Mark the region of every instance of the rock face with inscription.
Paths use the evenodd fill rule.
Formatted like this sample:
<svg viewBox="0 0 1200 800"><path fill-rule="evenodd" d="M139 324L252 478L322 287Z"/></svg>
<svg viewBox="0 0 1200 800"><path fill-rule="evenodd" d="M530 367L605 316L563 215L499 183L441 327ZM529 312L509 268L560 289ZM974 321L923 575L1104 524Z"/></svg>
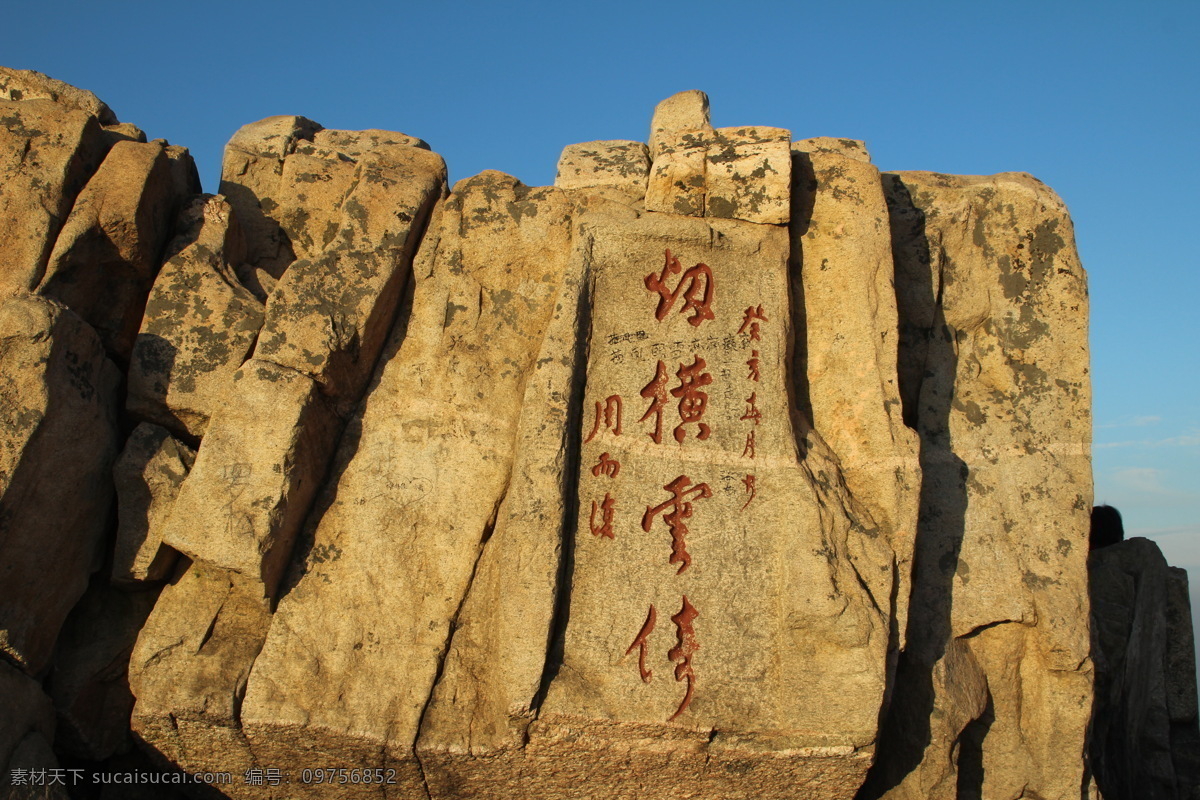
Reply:
<svg viewBox="0 0 1200 800"><path fill-rule="evenodd" d="M0 766L54 768L62 757L118 765L135 744L161 768L232 773L232 781L202 795L236 798L801 798L819 800L997 797L1078 798L1087 778L1185 791L1194 762L1164 753L1195 731L1194 667L1171 645L1145 669L1157 628L1182 622L1186 592L1168 579L1158 594L1115 554L1092 557L1098 638L1088 640L1087 527L1091 503L1085 282L1062 201L1028 175L965 178L924 173L880 174L862 143L759 126L713 128L706 95L683 91L655 109L647 142L598 141L567 146L553 187L531 187L491 170L447 188L445 163L419 139L390 131L331 131L302 116L270 117L237 130L226 149L219 194L202 194L185 150L146 138L92 95L37 74L0 69L0 417L0 703ZM1086 752L1094 659L1100 674L1092 752Z"/></svg>

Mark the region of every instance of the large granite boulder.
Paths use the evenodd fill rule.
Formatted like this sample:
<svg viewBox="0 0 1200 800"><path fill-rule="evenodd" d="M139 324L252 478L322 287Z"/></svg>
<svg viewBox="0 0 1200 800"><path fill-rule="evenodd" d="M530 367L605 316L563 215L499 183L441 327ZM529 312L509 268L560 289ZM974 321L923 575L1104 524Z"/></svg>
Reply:
<svg viewBox="0 0 1200 800"><path fill-rule="evenodd" d="M1200 730L1197 726L1197 695L1194 644L1185 571L1169 567L1155 542L1142 538L1135 538L1095 550L1089 558L1089 571L1096 684L1090 753L1092 770L1104 800L1190 800L1200 794Z"/></svg>
<svg viewBox="0 0 1200 800"><path fill-rule="evenodd" d="M56 638L69 611L86 589L90 573L99 567L114 491L110 470L119 450L116 411L119 372L107 358L99 336L74 313L47 299L21 295L0 299L0 428L4 433L0 440L0 588L0 653L33 675L47 667Z"/></svg>
<svg viewBox="0 0 1200 800"><path fill-rule="evenodd" d="M884 736L885 745L865 796L899 797L910 772L956 770L959 796L1077 798L1084 779L1084 755L1092 682L1087 619L1087 540L1091 502L1090 435L1086 278L1075 251L1071 223L1062 201L1041 183L1022 173L966 178L924 172L884 175L893 238L900 337L898 361L903 418L919 432L922 479L906 639ZM986 679L988 702L983 713L954 733L953 764L945 764L945 743L931 739L946 699L933 672L952 642L964 642Z"/></svg>

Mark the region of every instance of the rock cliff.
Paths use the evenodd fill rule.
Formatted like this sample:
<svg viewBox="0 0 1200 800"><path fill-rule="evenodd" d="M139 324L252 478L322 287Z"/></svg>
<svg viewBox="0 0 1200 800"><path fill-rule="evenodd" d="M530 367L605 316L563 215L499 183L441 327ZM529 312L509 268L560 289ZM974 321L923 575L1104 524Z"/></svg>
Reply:
<svg viewBox="0 0 1200 800"><path fill-rule="evenodd" d="M34 796L33 776L75 765L98 773L121 766L233 776L218 786L189 785L181 796L248 798L1040 798L1058 800L1143 781L1128 758L1188 740L1197 715L1190 645L1138 622L1087 623L1094 602L1144 618L1160 593L1186 612L1186 584L1148 557L1103 552L1089 600L1090 420L1086 284L1065 205L1028 174L970 177L878 171L862 143L762 127L713 128L702 92L676 94L654 111L648 143L612 140L567 146L553 187L531 187L491 170L448 186L445 162L420 139L395 132L329 130L304 117L270 117L237 130L226 149L219 194L203 194L187 149L146 138L92 95L35 73L0 69L0 693L0 785L14 797ZM1188 797L1196 760L1168 755L1145 765L1161 797ZM1172 644L1151 669L1138 667L1145 641ZM1129 569L1161 576L1131 590Z"/></svg>

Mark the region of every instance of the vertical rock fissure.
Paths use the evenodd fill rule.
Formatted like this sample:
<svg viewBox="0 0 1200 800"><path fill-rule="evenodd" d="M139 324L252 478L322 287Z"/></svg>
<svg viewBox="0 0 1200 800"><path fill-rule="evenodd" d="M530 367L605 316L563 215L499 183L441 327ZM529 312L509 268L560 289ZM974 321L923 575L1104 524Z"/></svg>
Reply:
<svg viewBox="0 0 1200 800"><path fill-rule="evenodd" d="M581 426L591 330L591 297L594 289L590 272L591 254L589 237L584 255L584 273L581 277L577 299L579 310L575 340L575 368L571 382L566 423L567 429L566 441L567 449L564 472L564 505L558 570L556 576L554 603L546 643L546 655L537 691L531 701L531 710L535 716L539 714L552 682L562 664L566 630L570 612L570 586L573 573L579 502L578 487L581 456Z"/></svg>
<svg viewBox="0 0 1200 800"><path fill-rule="evenodd" d="M420 756L418 745L425 722L443 675L448 657L452 649L454 638L458 629L459 619L471 591L478 568L498 520L503 511L509 487L506 482L490 518L481 531L476 555L470 573L454 611L450 618L444 643L439 653L433 678L416 725L411 747L413 758L419 770L427 796L431 797L425 769Z"/></svg>

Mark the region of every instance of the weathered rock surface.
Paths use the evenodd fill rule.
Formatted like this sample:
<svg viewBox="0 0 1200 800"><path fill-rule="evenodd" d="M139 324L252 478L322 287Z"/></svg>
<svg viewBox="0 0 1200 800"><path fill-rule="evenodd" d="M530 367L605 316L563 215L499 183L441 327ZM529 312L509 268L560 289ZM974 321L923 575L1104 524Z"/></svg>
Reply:
<svg viewBox="0 0 1200 800"><path fill-rule="evenodd" d="M318 131L310 143L286 136L280 145L274 132L284 121L268 120L241 130L233 141L246 148L254 130L265 137L258 148L269 155L278 149L281 185L289 190L281 203L283 230L301 258L288 266L270 295L252 356L221 389L220 400L212 408L196 463L180 491L162 540L194 559L261 581L264 596L274 596L302 522L323 479L345 415L356 405L393 322L414 251L433 205L444 189L445 163L411 137L379 131ZM211 374L226 370L237 353L229 346ZM240 205L246 204L253 188L242 187ZM231 144L229 163L243 157ZM265 231L247 227L249 240ZM312 197L298 189L311 184Z"/></svg>
<svg viewBox="0 0 1200 800"><path fill-rule="evenodd" d="M791 176L790 132L779 128L751 127L712 129L707 119L707 98L697 92L684 92L662 102L654 117L650 150L652 158L645 201L646 210L693 216L739 219L757 223L786 224L790 217Z"/></svg>
<svg viewBox="0 0 1200 800"><path fill-rule="evenodd" d="M57 634L67 614L86 588L88 575L97 567L114 493L110 472L118 447L115 412L118 371L107 358L98 335L73 313L47 300L23 295L0 299L0 426L5 434L0 440L0 588L0 652L33 675L47 666Z"/></svg>
<svg viewBox="0 0 1200 800"><path fill-rule="evenodd" d="M288 560L296 534L322 480L337 433L336 418L313 379L269 362L250 360L235 373L208 429L194 464L179 490L160 540L190 557L261 582L264 597L273 595Z"/></svg>
<svg viewBox="0 0 1200 800"><path fill-rule="evenodd" d="M168 248L170 256L160 270L149 295L144 318L130 358L127 408L132 415L197 439L204 434L208 421L235 373L250 356L264 318L264 305L239 280L237 269L247 258L246 243L233 208L220 196L203 195L194 199L182 212L177 224L178 233Z"/></svg>
<svg viewBox="0 0 1200 800"><path fill-rule="evenodd" d="M256 756L265 763L293 760L314 745L340 766L397 768L406 792L421 792L422 779L413 756L414 741L482 549L528 531L532 573L543 582L557 571L554 537L563 520L554 514L555 493L542 521L537 514L496 540L496 522L509 516L503 502L509 489L523 402L558 304L570 315L572 302L563 292L570 251L568 201L558 189L529 190L502 173L488 173L459 183L431 227L414 269L416 283L412 314L400 350L388 360L344 444L308 550L306 573L282 601L251 677L241 716ZM545 652L554 587L544 585L540 613L526 619L533 645ZM313 673L342 675L337 687L310 681ZM560 426L568 397L554 397ZM329 600L354 614L329 615ZM558 490L552 470L546 489ZM452 731L470 743L469 730ZM537 543L533 531L551 540Z"/></svg>
<svg viewBox="0 0 1200 800"><path fill-rule="evenodd" d="M101 125L119 127L118 119L111 109L93 93L52 78L42 73L30 70L19 70L0 66L0 100L15 101L48 100L69 109L77 110L96 118Z"/></svg>
<svg viewBox="0 0 1200 800"><path fill-rule="evenodd" d="M566 189L602 189L609 188L628 193L632 198L641 199L645 195L650 162L646 145L640 142L626 141L601 141L570 145L565 147L558 163L555 186Z"/></svg>
<svg viewBox="0 0 1200 800"><path fill-rule="evenodd" d="M411 261L433 205L445 189L446 173L443 158L421 147L410 137L378 131L351 132L326 130L315 133L313 145L299 146L284 162L283 182L288 189L284 221L301 258L288 268L270 297L254 357L297 370L320 383L325 394L354 406L390 330Z"/></svg>
<svg viewBox="0 0 1200 800"><path fill-rule="evenodd" d="M794 212L791 223L792 293L796 320L795 371L797 404L807 420L820 432L839 459L849 492L863 504L871 519L867 523L889 542L897 555L897 587L894 626L901 647L904 641L921 482L917 434L903 421L897 367L898 316L888 211L878 171L871 165L864 149L833 149L817 139L794 146Z"/></svg>
<svg viewBox="0 0 1200 800"><path fill-rule="evenodd" d="M5 255L0 271L0 287L8 292L33 289L41 279L58 233L66 219L75 198L104 157L109 141L95 117L44 98L43 100L0 101L0 247Z"/></svg>
<svg viewBox="0 0 1200 800"><path fill-rule="evenodd" d="M250 266L250 278L256 268L277 279L296 257L289 236L280 225L280 209L283 198L282 176L284 159L295 149L298 142L310 139L322 126L306 118L293 116L275 116L247 125L237 131L226 146L222 167L220 193L226 197L241 219L246 230L249 247L246 260ZM259 298L265 300L266 292L259 288Z"/></svg>
<svg viewBox="0 0 1200 800"><path fill-rule="evenodd" d="M234 573L197 563L189 566L174 582L163 590L134 647L129 664L129 685L137 701L132 713L132 730L165 761L191 771L230 771L240 775L254 764L238 724L238 715L250 667L265 637L271 614L257 582L243 580Z"/></svg>
<svg viewBox="0 0 1200 800"><path fill-rule="evenodd" d="M1096 672L1095 705L1090 753L1096 781L1105 800L1124 800L1133 798L1189 800L1200 787L1200 731L1197 727L1197 701L1191 620L1188 610L1186 577L1169 568L1157 545L1147 539L1135 538L1097 550L1089 557L1089 569Z"/></svg>
<svg viewBox="0 0 1200 800"><path fill-rule="evenodd" d="M113 470L118 502L118 529L113 558L112 581L119 584L136 584L141 582L166 580L171 577L179 553L161 542L161 536L181 484L194 463L195 451L172 437L166 429L149 423L141 423L132 432Z"/></svg>
<svg viewBox="0 0 1200 800"><path fill-rule="evenodd" d="M181 201L199 187L181 185L163 143L117 142L79 195L57 239L37 292L69 306L99 333L108 351L123 363L127 361L145 309L146 297L161 262L162 251ZM190 163L186 151L179 157Z"/></svg>
<svg viewBox="0 0 1200 800"><path fill-rule="evenodd" d="M940 747L925 748L929 729L903 726L903 719L928 719L942 701L930 675L952 640L965 642L988 680L989 712L958 735L959 792L986 797L1077 797L1081 788L1091 680L1086 605L1086 556L1091 494L1086 282L1074 249L1071 224L1061 200L1030 176L956 177L924 172L884 176L893 234L900 331L899 370L905 419L920 433L922 482L906 649L902 655L885 744L868 796L883 796L913 770L945 771ZM960 768L967 752L974 762L968 774Z"/></svg>
<svg viewBox="0 0 1200 800"><path fill-rule="evenodd" d="M55 768L61 759L105 759L99 768L233 772L236 781L203 796L243 798L863 798L1071 798L1087 790L1085 739L1092 706L1091 658L1099 669L1094 771L1107 798L1116 780L1165 798L1184 792L1200 769L1194 674L1185 585L1157 559L1120 559L1096 581L1097 643L1089 642L1085 530L1091 504L1085 282L1062 201L1029 176L880 175L862 142L755 127L713 129L704 93L682 92L657 107L648 142L591 142L564 149L555 187L530 188L496 171L459 182L447 198L443 160L405 133L327 130L304 117L272 117L239 129L226 150L220 195L201 195L188 151L146 138L91 95L34 73L0 73L0 708L0 764ZM127 370L128 441L121 443L114 410L119 376L104 348ZM287 782L252 785L247 770L274 770Z"/></svg>

